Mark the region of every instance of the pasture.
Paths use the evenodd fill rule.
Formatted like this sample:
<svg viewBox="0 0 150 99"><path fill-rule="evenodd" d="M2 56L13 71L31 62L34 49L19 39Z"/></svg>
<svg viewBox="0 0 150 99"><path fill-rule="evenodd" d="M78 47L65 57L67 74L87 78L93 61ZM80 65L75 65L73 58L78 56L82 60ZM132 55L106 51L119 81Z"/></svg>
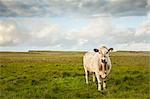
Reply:
<svg viewBox="0 0 150 99"><path fill-rule="evenodd" d="M107 81L107 90L99 92L97 90L97 84L92 82L92 75L90 75L89 82L89 86L85 82L84 71L82 63L82 59L84 52L68 52L50 51L48 52L33 51L29 52L0 52L0 99L22 99L26 98L33 99L43 98L52 99L84 99L91 98L89 99L115 98L119 98L142 99L146 99L150 98L150 52L110 52L110 56L112 63L112 69Z"/></svg>

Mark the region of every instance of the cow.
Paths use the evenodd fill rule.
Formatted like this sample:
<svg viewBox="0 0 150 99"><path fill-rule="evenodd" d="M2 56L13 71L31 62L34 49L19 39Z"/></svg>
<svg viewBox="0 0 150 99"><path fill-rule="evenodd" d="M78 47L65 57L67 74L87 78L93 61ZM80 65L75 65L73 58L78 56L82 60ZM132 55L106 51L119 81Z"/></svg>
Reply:
<svg viewBox="0 0 150 99"><path fill-rule="evenodd" d="M109 52L113 50L113 48L109 48L109 50L107 47L103 46L102 47L98 49L94 49L94 52L89 52L85 53L85 55L83 57L83 64L85 72L85 77L87 85L88 83L88 74L89 72L93 74L93 82L95 82L95 76L96 76L98 84L98 91L105 90L106 88L106 79L108 75L109 74L112 67L110 58L109 57Z"/></svg>

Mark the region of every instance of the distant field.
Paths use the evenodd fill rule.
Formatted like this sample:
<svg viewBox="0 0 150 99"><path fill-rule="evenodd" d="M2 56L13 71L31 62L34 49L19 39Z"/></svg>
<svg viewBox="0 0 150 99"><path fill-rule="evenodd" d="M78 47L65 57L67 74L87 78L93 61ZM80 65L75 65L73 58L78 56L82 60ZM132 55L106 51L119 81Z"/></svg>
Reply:
<svg viewBox="0 0 150 99"><path fill-rule="evenodd" d="M28 52L0 52L0 99L7 99L5 98L12 99L10 98L16 99L29 98L36 99L40 98L59 99L84 99L89 98L93 99L110 98L125 98L138 99L150 99L150 52L111 52L110 55L112 62L113 67L111 73L108 78L107 85L107 90L100 92L97 91L97 84L92 82L92 75L90 78L89 85L86 85L84 75L84 70L82 64L82 59L84 52L65 52L57 51L53 52L53 51L48 52L48 51L43 52L33 51Z"/></svg>

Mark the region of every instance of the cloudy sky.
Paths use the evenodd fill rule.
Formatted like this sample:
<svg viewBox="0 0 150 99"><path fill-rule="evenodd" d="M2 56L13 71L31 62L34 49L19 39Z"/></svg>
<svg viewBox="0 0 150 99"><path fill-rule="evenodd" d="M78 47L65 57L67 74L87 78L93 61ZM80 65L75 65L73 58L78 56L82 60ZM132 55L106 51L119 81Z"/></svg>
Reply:
<svg viewBox="0 0 150 99"><path fill-rule="evenodd" d="M99 47L104 45L108 47L112 47L116 50L145 50L150 51L150 0L0 0L0 51L27 51L32 49L39 50L90 50L94 48Z"/></svg>

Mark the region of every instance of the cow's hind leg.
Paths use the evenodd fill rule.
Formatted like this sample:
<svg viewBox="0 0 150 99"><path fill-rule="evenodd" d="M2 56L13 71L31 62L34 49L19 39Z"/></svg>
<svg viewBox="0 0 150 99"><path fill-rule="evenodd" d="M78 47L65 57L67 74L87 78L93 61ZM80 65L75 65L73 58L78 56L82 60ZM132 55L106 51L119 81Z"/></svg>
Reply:
<svg viewBox="0 0 150 99"><path fill-rule="evenodd" d="M95 73L93 71L93 82L95 82Z"/></svg>
<svg viewBox="0 0 150 99"><path fill-rule="evenodd" d="M88 85L88 72L85 68L85 76L86 82Z"/></svg>

